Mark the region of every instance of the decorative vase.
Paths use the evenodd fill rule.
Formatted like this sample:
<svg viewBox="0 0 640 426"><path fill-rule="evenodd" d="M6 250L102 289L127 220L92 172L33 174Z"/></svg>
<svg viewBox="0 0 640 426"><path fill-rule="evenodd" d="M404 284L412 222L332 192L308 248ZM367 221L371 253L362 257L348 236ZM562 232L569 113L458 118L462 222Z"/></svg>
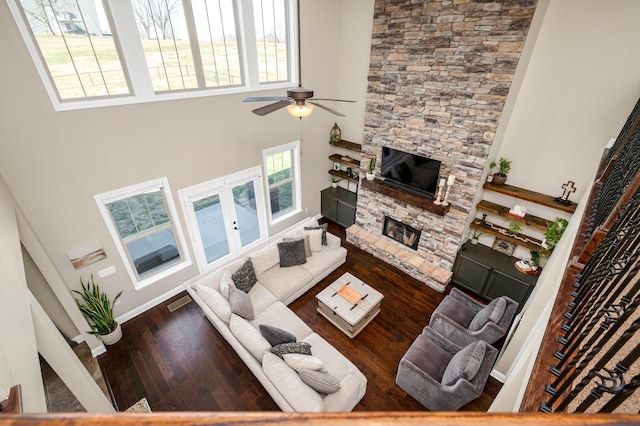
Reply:
<svg viewBox="0 0 640 426"><path fill-rule="evenodd" d="M493 183L497 185L501 185L505 183L507 179L507 177L506 175L494 174L493 177Z"/></svg>
<svg viewBox="0 0 640 426"><path fill-rule="evenodd" d="M366 173L366 179L370 181L373 181L375 177L375 173Z"/></svg>
<svg viewBox="0 0 640 426"><path fill-rule="evenodd" d="M121 326L118 322L117 325L116 329L112 332L108 334L104 335L99 335L100 338L105 345L110 345L114 344L120 340L122 336L122 331Z"/></svg>

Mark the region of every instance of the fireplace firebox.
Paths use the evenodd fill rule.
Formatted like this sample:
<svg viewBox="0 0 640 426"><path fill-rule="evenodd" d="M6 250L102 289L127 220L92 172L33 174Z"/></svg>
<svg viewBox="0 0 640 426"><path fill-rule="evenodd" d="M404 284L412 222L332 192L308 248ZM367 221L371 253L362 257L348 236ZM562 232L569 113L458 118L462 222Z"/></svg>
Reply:
<svg viewBox="0 0 640 426"><path fill-rule="evenodd" d="M396 220L390 217L386 216L385 217L382 234L415 250L417 249L421 234L421 231L416 229L411 226Z"/></svg>

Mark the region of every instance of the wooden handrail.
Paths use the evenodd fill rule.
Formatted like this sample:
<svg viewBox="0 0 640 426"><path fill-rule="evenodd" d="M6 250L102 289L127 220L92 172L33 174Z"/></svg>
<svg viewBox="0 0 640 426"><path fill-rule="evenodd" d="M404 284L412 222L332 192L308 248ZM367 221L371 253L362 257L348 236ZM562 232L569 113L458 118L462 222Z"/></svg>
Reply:
<svg viewBox="0 0 640 426"><path fill-rule="evenodd" d="M0 414L4 415L17 414L21 414L23 411L21 390L21 386L19 384L12 387L9 392L9 396L7 400L2 402L2 411L0 411ZM1 419L0 423L2 423Z"/></svg>

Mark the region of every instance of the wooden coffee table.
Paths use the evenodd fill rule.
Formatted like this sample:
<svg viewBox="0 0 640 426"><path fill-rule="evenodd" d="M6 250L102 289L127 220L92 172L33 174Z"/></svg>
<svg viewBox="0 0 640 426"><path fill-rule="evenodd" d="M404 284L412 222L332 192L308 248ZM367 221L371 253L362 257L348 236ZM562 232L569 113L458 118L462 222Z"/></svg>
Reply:
<svg viewBox="0 0 640 426"><path fill-rule="evenodd" d="M325 317L348 336L353 339L380 311L381 302L384 296L379 292L349 273L345 273L316 296L318 300L318 312Z"/></svg>

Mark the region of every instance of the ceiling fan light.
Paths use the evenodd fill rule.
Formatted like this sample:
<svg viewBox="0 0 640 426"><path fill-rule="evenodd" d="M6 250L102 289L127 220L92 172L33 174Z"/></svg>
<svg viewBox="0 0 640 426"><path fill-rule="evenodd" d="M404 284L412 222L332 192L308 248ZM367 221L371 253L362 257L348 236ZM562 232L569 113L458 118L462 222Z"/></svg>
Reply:
<svg viewBox="0 0 640 426"><path fill-rule="evenodd" d="M310 115L313 109L313 105L307 104L299 104L295 103L288 106L287 107L289 114L295 117L302 118L306 117Z"/></svg>

